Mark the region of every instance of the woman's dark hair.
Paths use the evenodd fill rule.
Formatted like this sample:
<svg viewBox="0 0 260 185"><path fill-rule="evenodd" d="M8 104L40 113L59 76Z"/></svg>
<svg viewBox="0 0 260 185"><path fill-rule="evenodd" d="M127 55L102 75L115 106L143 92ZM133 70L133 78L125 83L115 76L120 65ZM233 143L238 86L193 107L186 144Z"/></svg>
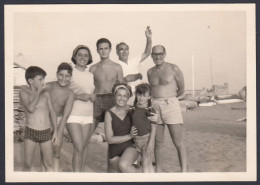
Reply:
<svg viewBox="0 0 260 185"><path fill-rule="evenodd" d="M75 57L77 53L80 49L86 49L89 53L89 60L87 64L88 65L92 63L93 62L92 55L90 50L87 46L83 45L80 45L76 47L73 51L72 57L71 60L76 66L76 62Z"/></svg>
<svg viewBox="0 0 260 185"><path fill-rule="evenodd" d="M67 70L70 75L72 75L72 73L73 69L72 69L71 65L65 62L63 62L58 66L57 70L57 73L62 70Z"/></svg>
<svg viewBox="0 0 260 185"><path fill-rule="evenodd" d="M133 96L132 95L132 91L131 86L130 87L127 83L123 82L116 82L113 87L112 90L113 94L117 93L115 91L117 87L121 85L126 86L124 87L128 89L130 94L129 97ZM116 90L121 89L125 89L122 87L120 87Z"/></svg>
<svg viewBox="0 0 260 185"><path fill-rule="evenodd" d="M138 84L140 85L136 86L135 96L136 95L134 103L134 106L138 105L137 104L137 94L143 95L144 94L147 92L149 93L149 96L151 96L152 90L151 91L151 86L147 83L141 83L143 84ZM152 106L151 99L149 99L148 102L148 107L151 107Z"/></svg>
<svg viewBox="0 0 260 185"><path fill-rule="evenodd" d="M25 73L25 78L28 84L29 84L28 79L33 79L38 75L44 77L47 75L45 71L41 68L37 66L31 66L28 68L27 69Z"/></svg>

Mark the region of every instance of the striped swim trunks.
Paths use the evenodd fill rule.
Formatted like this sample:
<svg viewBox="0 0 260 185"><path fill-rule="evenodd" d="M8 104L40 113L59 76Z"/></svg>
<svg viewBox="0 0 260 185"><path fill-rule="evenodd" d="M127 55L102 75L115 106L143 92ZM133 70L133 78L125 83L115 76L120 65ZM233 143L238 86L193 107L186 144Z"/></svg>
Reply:
<svg viewBox="0 0 260 185"><path fill-rule="evenodd" d="M25 131L25 135L24 139L28 139L33 141L36 142L41 143L51 140L52 136L52 133L50 128L49 128L45 130L36 130L26 126Z"/></svg>
<svg viewBox="0 0 260 185"><path fill-rule="evenodd" d="M94 102L94 118L98 119L100 123L104 121L104 116L106 111L112 107L114 106L114 94L110 93L108 94L97 94L96 96L96 100Z"/></svg>
<svg viewBox="0 0 260 185"><path fill-rule="evenodd" d="M183 119L180 106L179 101L177 97L171 97L167 98L153 98L152 103L152 105L159 115L159 120L158 124L183 124Z"/></svg>

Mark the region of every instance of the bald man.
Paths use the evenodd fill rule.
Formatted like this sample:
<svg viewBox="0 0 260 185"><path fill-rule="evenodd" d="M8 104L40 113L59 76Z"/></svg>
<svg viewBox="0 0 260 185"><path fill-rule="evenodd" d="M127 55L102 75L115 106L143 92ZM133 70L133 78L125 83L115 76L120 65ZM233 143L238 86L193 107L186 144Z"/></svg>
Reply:
<svg viewBox="0 0 260 185"><path fill-rule="evenodd" d="M177 149L178 154L181 168L182 172L187 172L187 166L186 151L182 136L183 128L183 120L179 103L177 96L178 97L183 94L184 90L184 79L183 75L181 71L177 65L165 62L166 50L162 45L157 45L152 48L152 53L151 55L154 62L155 66L149 69L147 73L149 83L152 87L153 106L159 114L159 121L157 125L156 132L155 150L156 166L156 172L163 172L162 165L163 153L164 133L165 125L167 125L173 142Z"/></svg>

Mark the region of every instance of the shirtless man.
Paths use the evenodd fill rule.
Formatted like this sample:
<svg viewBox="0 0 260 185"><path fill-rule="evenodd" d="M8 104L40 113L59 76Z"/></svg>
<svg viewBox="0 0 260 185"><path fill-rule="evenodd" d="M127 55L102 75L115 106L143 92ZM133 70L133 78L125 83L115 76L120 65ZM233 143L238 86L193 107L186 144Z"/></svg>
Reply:
<svg viewBox="0 0 260 185"><path fill-rule="evenodd" d="M57 81L50 82L46 84L47 89L50 94L52 100L54 111L56 112L58 119L57 124L58 122L57 131L57 141L53 144L54 146L54 169L55 171L59 171L59 164L60 152L63 139L64 131L67 121L72 109L74 101L74 95L73 91L69 88L72 75L72 68L69 64L64 62L59 65L57 71Z"/></svg>
<svg viewBox="0 0 260 185"><path fill-rule="evenodd" d="M155 64L155 66L151 68L147 71L148 80L152 87L153 106L159 114L159 121L157 125L156 132L155 150L156 166L156 172L162 172L162 168L164 133L165 124L167 124L172 140L177 149L178 154L180 162L182 172L186 172L187 170L186 150L184 145L182 136L183 128L183 121L179 103L177 96L178 97L183 94L184 90L184 80L183 75L181 71L177 65L165 62L164 59L166 55L166 51L164 47L160 45L152 47L152 53L151 55Z"/></svg>
<svg viewBox="0 0 260 185"><path fill-rule="evenodd" d="M123 74L121 65L118 64L112 61L109 57L111 50L111 43L108 39L104 38L100 38L96 43L97 49L98 54L100 55L101 61L96 64L92 65L89 70L94 76L94 82L95 88L94 92L96 95L96 99L94 102L94 115L95 125L94 129L96 128L99 122L103 122L104 120L104 115L106 110L110 108L114 105L114 100L112 90L113 85L118 81L121 82L123 81ZM92 132L94 131L93 129Z"/></svg>

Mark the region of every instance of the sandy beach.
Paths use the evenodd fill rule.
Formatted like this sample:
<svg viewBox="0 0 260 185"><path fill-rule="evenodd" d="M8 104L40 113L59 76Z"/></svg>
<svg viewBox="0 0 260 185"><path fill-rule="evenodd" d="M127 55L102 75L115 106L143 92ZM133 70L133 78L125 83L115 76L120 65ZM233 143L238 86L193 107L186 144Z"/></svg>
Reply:
<svg viewBox="0 0 260 185"><path fill-rule="evenodd" d="M183 113L185 131L184 132L184 136L187 149L189 172L246 172L246 121L235 121L246 116L246 103L241 103L223 104L210 107L197 107L192 110ZM107 164L106 160L107 146L107 142L91 142L89 146L89 151L86 165L85 172L96 172L94 173L106 172ZM164 172L181 172L176 149L172 143L168 130L166 127L165 132L164 157ZM63 172L72 172L72 167L71 165L72 159L73 144L64 141L61 153L60 167ZM14 171L21 171L23 164L23 142L14 141ZM40 164L40 157L39 148L36 149L33 165L33 171L41 171ZM104 124L100 124L101 129Z"/></svg>

